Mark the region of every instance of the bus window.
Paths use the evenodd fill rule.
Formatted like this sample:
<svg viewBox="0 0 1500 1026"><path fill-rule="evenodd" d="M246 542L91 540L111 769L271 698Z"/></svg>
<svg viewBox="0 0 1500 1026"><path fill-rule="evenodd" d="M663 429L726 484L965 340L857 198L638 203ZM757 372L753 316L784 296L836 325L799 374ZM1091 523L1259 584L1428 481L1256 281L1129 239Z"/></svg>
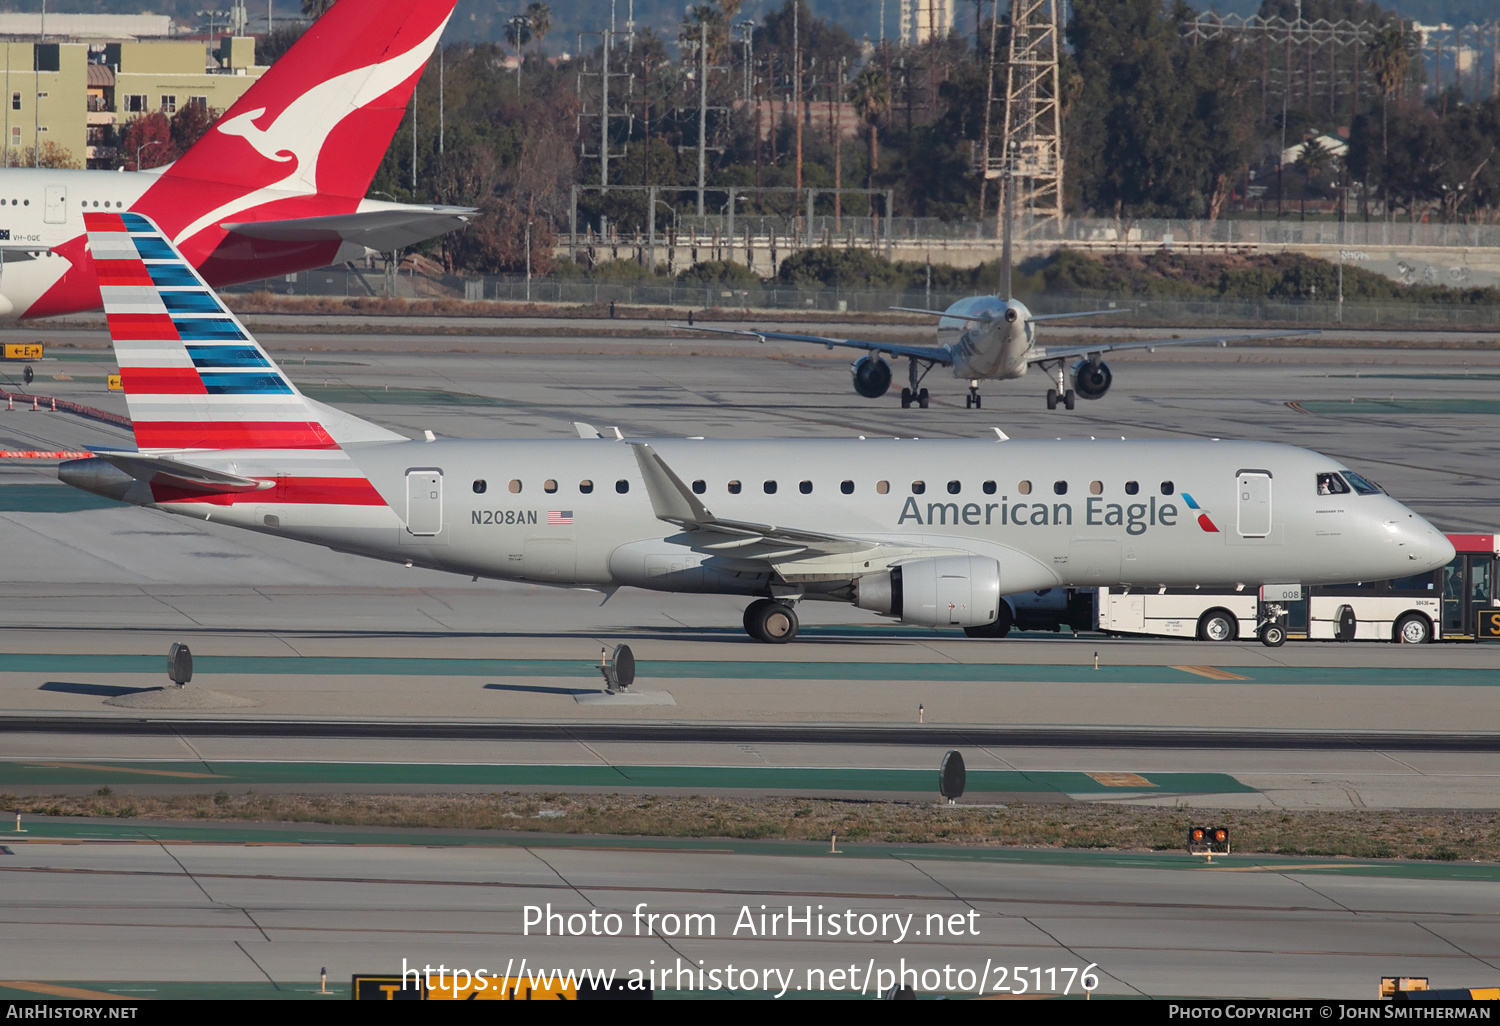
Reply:
<svg viewBox="0 0 1500 1026"><path fill-rule="evenodd" d="M1339 474L1331 472L1317 473L1317 487L1319 495L1335 495L1346 494L1350 492L1350 487Z"/></svg>
<svg viewBox="0 0 1500 1026"><path fill-rule="evenodd" d="M1408 577L1391 580L1389 584L1391 591L1434 590L1433 574L1429 572Z"/></svg>
<svg viewBox="0 0 1500 1026"><path fill-rule="evenodd" d="M1343 476L1353 487L1356 493L1362 495L1381 494L1381 488L1356 474L1347 470L1342 472Z"/></svg>
<svg viewBox="0 0 1500 1026"><path fill-rule="evenodd" d="M1476 608L1489 607L1491 603L1493 591L1491 577L1494 564L1489 557L1472 557L1471 569L1472 597Z"/></svg>

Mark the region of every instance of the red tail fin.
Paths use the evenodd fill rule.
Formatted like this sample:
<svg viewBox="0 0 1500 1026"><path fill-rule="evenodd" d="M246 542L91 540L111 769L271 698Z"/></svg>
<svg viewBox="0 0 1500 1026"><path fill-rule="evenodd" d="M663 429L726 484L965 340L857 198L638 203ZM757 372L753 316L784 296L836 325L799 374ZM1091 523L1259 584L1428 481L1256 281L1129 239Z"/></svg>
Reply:
<svg viewBox="0 0 1500 1026"><path fill-rule="evenodd" d="M417 81L455 5L454 0L339 0L223 115L216 125L167 172L168 177L187 177L249 188L269 188L293 174L306 191L362 198L401 118Z"/></svg>

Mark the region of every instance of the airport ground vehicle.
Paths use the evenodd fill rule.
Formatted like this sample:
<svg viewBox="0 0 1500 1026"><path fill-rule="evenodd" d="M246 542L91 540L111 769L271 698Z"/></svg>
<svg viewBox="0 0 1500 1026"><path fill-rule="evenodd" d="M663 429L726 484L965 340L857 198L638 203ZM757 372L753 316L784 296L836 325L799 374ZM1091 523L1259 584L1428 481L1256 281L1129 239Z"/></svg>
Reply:
<svg viewBox="0 0 1500 1026"><path fill-rule="evenodd" d="M1500 638L1500 597L1496 593L1500 537L1493 534L1449 534L1457 555L1444 567L1403 578L1343 585L1311 585L1295 600L1266 601L1256 588L1236 591L1190 588L1144 589L1055 589L1008 597L1018 629L1056 630L1062 626L1113 634L1195 638L1200 640L1229 641L1261 636L1268 626L1279 626L1284 637L1314 640L1371 640L1419 644L1437 640L1456 641ZM1273 613L1272 605L1281 606L1282 614Z"/></svg>

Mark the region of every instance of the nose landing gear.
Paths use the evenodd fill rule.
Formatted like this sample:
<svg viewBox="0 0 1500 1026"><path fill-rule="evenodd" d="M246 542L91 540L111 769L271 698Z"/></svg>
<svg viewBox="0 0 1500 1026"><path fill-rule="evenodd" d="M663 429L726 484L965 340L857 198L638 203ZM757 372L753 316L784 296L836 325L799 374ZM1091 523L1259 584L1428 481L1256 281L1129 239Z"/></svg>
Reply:
<svg viewBox="0 0 1500 1026"><path fill-rule="evenodd" d="M971 380L969 386L969 394L966 398L966 408L971 408L976 409L981 408L981 397L979 393L977 380Z"/></svg>

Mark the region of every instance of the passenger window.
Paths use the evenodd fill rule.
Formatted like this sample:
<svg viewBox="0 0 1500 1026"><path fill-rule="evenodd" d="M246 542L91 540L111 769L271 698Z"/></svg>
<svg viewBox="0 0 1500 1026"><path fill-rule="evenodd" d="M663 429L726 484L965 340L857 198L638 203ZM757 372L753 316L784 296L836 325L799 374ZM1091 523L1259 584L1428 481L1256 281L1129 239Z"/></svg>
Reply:
<svg viewBox="0 0 1500 1026"><path fill-rule="evenodd" d="M913 481L911 485L911 493L919 495L925 493L925 481Z"/></svg>
<svg viewBox="0 0 1500 1026"><path fill-rule="evenodd" d="M1056 481L1053 486L1054 493L1058 495L1066 495L1068 490L1068 485L1066 481Z"/></svg>
<svg viewBox="0 0 1500 1026"><path fill-rule="evenodd" d="M706 492L706 481L700 479L692 482L692 491L696 494L701 495Z"/></svg>
<svg viewBox="0 0 1500 1026"><path fill-rule="evenodd" d="M803 494L811 494L813 490L812 482L808 480L805 480L799 483L799 491Z"/></svg>
<svg viewBox="0 0 1500 1026"><path fill-rule="evenodd" d="M1434 575L1430 572L1409 577L1391 580L1389 585L1392 591L1434 590Z"/></svg>
<svg viewBox="0 0 1500 1026"><path fill-rule="evenodd" d="M1174 494L1175 488L1174 483L1170 481L1163 481L1160 486L1160 491L1162 495L1167 496Z"/></svg>
<svg viewBox="0 0 1500 1026"><path fill-rule="evenodd" d="M544 492L549 493L555 493L558 488L557 481L553 479L549 479L544 482Z"/></svg>
<svg viewBox="0 0 1500 1026"><path fill-rule="evenodd" d="M992 480L988 480L983 483L982 488L984 494L991 495L995 494L997 490L996 482Z"/></svg>
<svg viewBox="0 0 1500 1026"><path fill-rule="evenodd" d="M1018 493L1024 495L1030 495L1033 486L1029 480L1024 480L1018 483L1017 488Z"/></svg>
<svg viewBox="0 0 1500 1026"><path fill-rule="evenodd" d="M852 494L855 489L853 480L845 480L840 484L841 492L846 495Z"/></svg>
<svg viewBox="0 0 1500 1026"><path fill-rule="evenodd" d="M961 490L961 483L956 480L948 482L947 487L948 494L959 494Z"/></svg>
<svg viewBox="0 0 1500 1026"><path fill-rule="evenodd" d="M739 494L741 491L741 482L737 480L732 480L728 482L727 489L730 494Z"/></svg>
<svg viewBox="0 0 1500 1026"><path fill-rule="evenodd" d="M508 487L509 493L518 494L522 491L522 482L518 480L510 480Z"/></svg>
<svg viewBox="0 0 1500 1026"><path fill-rule="evenodd" d="M594 488L592 480L585 479L580 481L579 488L580 493L585 494L590 494Z"/></svg>
<svg viewBox="0 0 1500 1026"><path fill-rule="evenodd" d="M777 482L773 480L768 480L763 483L763 490L765 494L771 495L776 493L777 489Z"/></svg>
<svg viewBox="0 0 1500 1026"><path fill-rule="evenodd" d="M1094 495L1098 495L1102 494L1103 490L1102 482L1098 481L1092 481L1089 487L1090 493Z"/></svg>
<svg viewBox="0 0 1500 1026"><path fill-rule="evenodd" d="M475 494L484 494L487 488L487 482L482 479L478 479L473 482L472 489Z"/></svg>
<svg viewBox="0 0 1500 1026"><path fill-rule="evenodd" d="M889 482L882 480L877 482L875 487L877 493L883 495L889 493Z"/></svg>
<svg viewBox="0 0 1500 1026"><path fill-rule="evenodd" d="M1133 480L1125 482L1124 490L1127 495L1135 495L1139 493L1139 483Z"/></svg>
<svg viewBox="0 0 1500 1026"><path fill-rule="evenodd" d="M615 487L618 494L627 494L629 490L629 481L624 479L617 480Z"/></svg>

